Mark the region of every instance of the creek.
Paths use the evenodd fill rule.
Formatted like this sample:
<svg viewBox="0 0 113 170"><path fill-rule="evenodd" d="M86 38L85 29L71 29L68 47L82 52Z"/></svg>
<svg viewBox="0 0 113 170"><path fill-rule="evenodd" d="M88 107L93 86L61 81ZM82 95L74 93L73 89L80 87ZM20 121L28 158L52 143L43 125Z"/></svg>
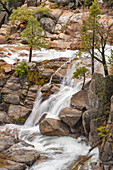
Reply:
<svg viewBox="0 0 113 170"><path fill-rule="evenodd" d="M70 137L71 136L65 137L54 137L44 136L40 134L39 125L35 126L36 123L44 113L47 113L47 117L51 118L58 119L58 115L61 109L65 107L69 107L70 105L70 100L73 94L74 94L80 90L81 86L81 82L75 83L74 82L72 78L73 72L75 68L74 64L68 68L67 73L64 77L60 86L60 90L56 93L51 95L48 99L43 102L41 102L41 92L40 90L38 91L36 100L31 114L27 120L26 119L25 125L21 126L12 124L8 124L4 126L0 127L1 130L6 130L4 129L9 128L11 130L17 129L19 138L32 145L34 145L34 150L37 150L40 154L42 158L42 161L41 161L29 168L28 167L25 169L30 170L72 170L70 166L79 156L83 156L87 155L90 148L90 146L87 142L83 142L87 140L83 137L80 137L77 139ZM38 51L34 50L33 52L34 58L33 56L33 61L41 61L47 59L52 59L56 58L65 57L72 59L77 51L72 51L68 50L64 51L46 50ZM15 59L28 59L28 50L24 49L22 45L23 51L22 51L21 47L17 54L17 46L13 45L9 46L11 47L1 45L0 47L5 47L5 51L1 51L5 54L10 54L4 58L0 58L1 59L3 59L10 64L15 62ZM85 166L83 170L87 169L88 170L92 169L90 165L92 162L96 162L98 159L98 149L96 148L89 154L93 155L89 160ZM24 57L20 55L20 53L24 53ZM30 145L27 149L31 149ZM78 170L81 169L79 165ZM25 149L26 147L21 146Z"/></svg>

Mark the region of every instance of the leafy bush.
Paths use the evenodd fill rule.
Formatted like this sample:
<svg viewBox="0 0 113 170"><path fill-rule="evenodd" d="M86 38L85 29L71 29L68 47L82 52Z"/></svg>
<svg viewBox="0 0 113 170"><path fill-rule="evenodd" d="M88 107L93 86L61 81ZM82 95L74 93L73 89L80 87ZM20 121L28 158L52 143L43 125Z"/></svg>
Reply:
<svg viewBox="0 0 113 170"><path fill-rule="evenodd" d="M27 74L28 70L28 66L26 61L22 61L21 64L17 65L16 69L15 74L20 77L23 77Z"/></svg>
<svg viewBox="0 0 113 170"><path fill-rule="evenodd" d="M100 126L100 127L96 129L100 132L97 134L101 137L100 138L104 139L106 137L109 130L110 129L105 127L107 126Z"/></svg>

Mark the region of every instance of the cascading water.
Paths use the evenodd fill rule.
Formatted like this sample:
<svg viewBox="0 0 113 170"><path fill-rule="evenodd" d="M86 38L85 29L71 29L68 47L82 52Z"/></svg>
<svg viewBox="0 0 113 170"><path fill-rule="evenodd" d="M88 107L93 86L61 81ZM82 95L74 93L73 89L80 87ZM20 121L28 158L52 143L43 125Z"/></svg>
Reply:
<svg viewBox="0 0 113 170"><path fill-rule="evenodd" d="M26 169L33 170L70 170L69 165L75 160L76 160L79 155L87 155L87 154L89 150L90 146L83 142L82 143L82 138L75 139L70 137L50 137L41 135L39 129L39 125L35 126L35 125L43 113L47 113L47 117L58 119L58 115L61 109L65 107L69 107L70 103L70 99L73 94L80 90L81 86L81 82L75 83L73 79L72 80L72 75L75 68L75 66L74 65L70 65L64 78L57 93L51 95L48 99L43 102L41 102L41 91L38 92L37 97L32 113L26 122L24 126L10 125L6 125L0 129L5 130L7 127L13 130L14 128L18 129L18 134L19 138L25 141L30 144L34 145L34 149L38 151L42 157L46 158L45 159L32 167ZM98 149L94 149L91 153L95 155L92 158L94 162L95 160L96 162L98 155ZM89 160L86 169L90 170L90 161L92 161L92 160ZM70 51L66 51L65 54L68 55ZM70 56L72 57L72 55L76 52L71 52ZM27 149L31 149L30 145Z"/></svg>
<svg viewBox="0 0 113 170"><path fill-rule="evenodd" d="M32 142L32 143L38 151L42 152L42 156L47 156L48 160L45 161L33 166L30 170L69 170L69 167L70 163L74 161L80 155L86 155L90 147L85 143L81 143L82 138L76 139L74 139L70 137L48 137L40 134L36 136L36 137ZM25 124L25 127L29 126L30 130L30 133L39 132L39 128L38 126L32 127L39 119L43 113L47 113L47 117L52 118L58 119L58 115L61 109L65 107L69 107L70 103L70 99L73 94L80 90L81 86L81 82L74 84L72 77L73 73L75 69L75 65L72 65L72 66L68 68L67 73L62 82L59 92L50 96L49 99L41 103L41 92L38 92L38 94L32 113L28 119ZM23 135L24 131L23 129L23 133L21 130L20 137L23 136L25 137L21 138L25 140L29 143L28 139L30 135L26 136ZM97 157L98 154L98 150L96 149L92 152L96 154ZM87 165L88 166L88 170L90 170L90 165ZM96 161L96 156L93 156L93 160L94 158ZM90 160L89 163L90 164Z"/></svg>

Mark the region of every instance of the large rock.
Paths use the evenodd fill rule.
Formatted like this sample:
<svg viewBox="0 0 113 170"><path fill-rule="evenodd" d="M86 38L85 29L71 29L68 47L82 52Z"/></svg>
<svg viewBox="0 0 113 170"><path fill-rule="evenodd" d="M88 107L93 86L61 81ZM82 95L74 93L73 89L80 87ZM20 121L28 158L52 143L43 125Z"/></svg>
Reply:
<svg viewBox="0 0 113 170"><path fill-rule="evenodd" d="M70 103L72 107L77 109L82 110L86 109L87 93L87 90L82 90L73 95L71 99L71 103Z"/></svg>
<svg viewBox="0 0 113 170"><path fill-rule="evenodd" d="M8 94L8 95L4 97L4 101L7 103L12 104L18 104L16 105L20 104L20 99L18 95L10 94Z"/></svg>
<svg viewBox="0 0 113 170"><path fill-rule="evenodd" d="M10 157L11 160L19 163L23 163L29 166L31 166L34 162L35 164L35 162L39 157L40 155L37 151L33 150L29 150L21 149L13 150L9 149L9 154L8 151L5 152L8 157Z"/></svg>
<svg viewBox="0 0 113 170"><path fill-rule="evenodd" d="M64 109L60 111L59 116L59 118L71 127L74 127L79 120L80 120L82 113L80 110L69 108L64 108Z"/></svg>
<svg viewBox="0 0 113 170"><path fill-rule="evenodd" d="M53 32L55 25L54 21L50 18L44 17L45 18L41 18L40 22L42 27L49 32Z"/></svg>
<svg viewBox="0 0 113 170"><path fill-rule="evenodd" d="M59 120L57 120L50 118L45 118L40 124L40 126L39 124L40 131L43 135L50 136L68 136L69 134L69 130L67 125Z"/></svg>
<svg viewBox="0 0 113 170"><path fill-rule="evenodd" d="M31 110L25 107L18 105L12 105L12 103L9 107L8 114L12 119L17 120L17 121L19 124L23 124L30 114L31 112Z"/></svg>

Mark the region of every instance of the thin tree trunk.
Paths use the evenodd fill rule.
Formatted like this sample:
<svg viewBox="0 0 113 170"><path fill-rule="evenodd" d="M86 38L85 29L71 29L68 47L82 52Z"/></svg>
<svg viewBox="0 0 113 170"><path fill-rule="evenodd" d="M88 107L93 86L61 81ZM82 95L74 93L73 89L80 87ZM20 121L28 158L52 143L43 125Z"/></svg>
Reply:
<svg viewBox="0 0 113 170"><path fill-rule="evenodd" d="M0 2L0 3L5 10L8 14L9 17L11 14L11 13L4 3L1 1Z"/></svg>
<svg viewBox="0 0 113 170"><path fill-rule="evenodd" d="M108 74L108 70L105 58L104 47L102 47L102 58L104 70L105 76L109 75Z"/></svg>
<svg viewBox="0 0 113 170"><path fill-rule="evenodd" d="M91 61L92 59L91 63L92 61L92 76L94 72L94 47L92 47L92 54L91 58L92 56Z"/></svg>
<svg viewBox="0 0 113 170"><path fill-rule="evenodd" d="M29 58L29 62L31 62L32 54L32 45L30 48Z"/></svg>
<svg viewBox="0 0 113 170"><path fill-rule="evenodd" d="M82 89L83 91L85 84L85 73L84 75L83 82Z"/></svg>
<svg viewBox="0 0 113 170"><path fill-rule="evenodd" d="M92 76L94 72L94 49L95 37L95 30L93 30L93 36L92 49L92 57L91 55L92 59Z"/></svg>

